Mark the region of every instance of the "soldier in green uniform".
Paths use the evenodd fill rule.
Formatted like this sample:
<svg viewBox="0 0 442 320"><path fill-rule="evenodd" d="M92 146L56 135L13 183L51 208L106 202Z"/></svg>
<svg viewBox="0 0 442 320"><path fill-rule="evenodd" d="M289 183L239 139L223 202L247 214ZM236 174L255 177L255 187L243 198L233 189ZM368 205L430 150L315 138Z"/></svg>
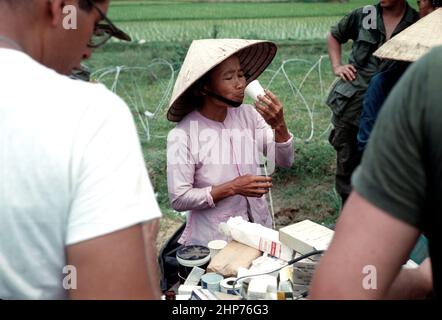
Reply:
<svg viewBox="0 0 442 320"><path fill-rule="evenodd" d="M387 67L391 62L382 62L371 54L386 41L412 24L419 19L419 14L409 6L405 0L381 0L378 4L353 10L332 27L327 39L330 59L334 74L340 78L335 84L330 93L326 102L331 108L333 112L332 121L334 127L328 139L337 152L336 189L344 204L351 191L351 176L360 161L360 153L357 148L357 135L363 98L371 78L374 74ZM349 64L342 65L341 58L341 45L353 39L352 51L349 58Z"/></svg>
<svg viewBox="0 0 442 320"><path fill-rule="evenodd" d="M421 232L427 236L432 267L419 276L420 280L404 283L402 295L406 294L408 289L419 289L421 297L433 289L433 297L438 299L442 297L442 163L442 89L442 47L438 47L414 63L410 67L392 91L381 110L361 163L352 178L354 189L340 217L333 240L315 272L315 276L312 282L310 298L325 299L364 299L385 298ZM435 21L439 24L440 14ZM374 280L369 283L363 279ZM374 270L378 276L375 280Z"/></svg>

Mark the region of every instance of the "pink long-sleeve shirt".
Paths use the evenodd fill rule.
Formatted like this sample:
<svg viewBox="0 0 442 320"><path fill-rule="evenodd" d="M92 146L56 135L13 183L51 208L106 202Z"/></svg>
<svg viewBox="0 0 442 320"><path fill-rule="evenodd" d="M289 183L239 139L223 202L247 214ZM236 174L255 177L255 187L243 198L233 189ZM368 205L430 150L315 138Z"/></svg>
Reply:
<svg viewBox="0 0 442 320"><path fill-rule="evenodd" d="M287 142L279 143L274 142L274 132L252 105L242 105L238 108L229 108L225 120L221 122L208 119L196 110L187 115L168 135L167 150L167 172L169 197L172 207L178 211L188 211L187 224L179 242L186 245L196 244L205 245L213 239L227 239L218 228L219 223L227 221L231 216L241 216L247 221L252 221L268 227L272 227L272 219L265 196L258 198L239 195L232 196L219 201L215 204L211 195L212 186L217 186L244 175L258 175L262 172L262 154L268 158L267 171L271 175L273 167L272 163L285 168L291 167L294 160L293 134Z"/></svg>

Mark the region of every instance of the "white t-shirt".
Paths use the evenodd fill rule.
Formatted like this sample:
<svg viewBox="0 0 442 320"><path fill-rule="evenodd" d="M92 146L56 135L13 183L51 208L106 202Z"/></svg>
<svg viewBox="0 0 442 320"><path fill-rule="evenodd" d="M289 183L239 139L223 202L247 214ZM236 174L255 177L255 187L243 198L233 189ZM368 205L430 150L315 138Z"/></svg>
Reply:
<svg viewBox="0 0 442 320"><path fill-rule="evenodd" d="M63 278L67 276L65 251L66 246L126 228L161 216L145 166L133 119L126 104L103 86L70 79L41 65L23 53L8 49L0 49L0 287L0 299L67 299L67 291L63 289Z"/></svg>

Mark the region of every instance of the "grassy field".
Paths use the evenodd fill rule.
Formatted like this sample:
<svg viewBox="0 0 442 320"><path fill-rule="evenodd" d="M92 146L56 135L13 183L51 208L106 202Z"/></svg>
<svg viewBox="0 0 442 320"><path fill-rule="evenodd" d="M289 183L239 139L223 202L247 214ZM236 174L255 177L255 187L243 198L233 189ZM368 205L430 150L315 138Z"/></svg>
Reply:
<svg viewBox="0 0 442 320"><path fill-rule="evenodd" d="M278 56L259 80L280 97L284 105L287 124L296 139L296 155L295 164L291 170L278 170L274 175L273 202L279 227L306 218L327 224L333 224L340 211L340 202L334 190L335 153L327 140L330 129L330 109L323 103L329 87L334 79L330 69L324 37L331 25L352 8L371 3L370 1L352 0L347 3L292 3L282 2L248 3L244 2L202 3L179 1L156 2L148 1L117 1L112 6L109 15L116 20L118 25L128 30L136 40L132 44L111 43L96 51L94 57L87 64L94 72L94 78L104 83L122 97L130 106L137 124L147 165L162 209L167 218L183 219L169 207L167 195L166 166L166 135L174 125L166 120L165 115L173 84L190 43L192 39L213 37L257 38L274 40L279 46ZM348 55L350 45L345 45L344 50L344 61Z"/></svg>
<svg viewBox="0 0 442 320"><path fill-rule="evenodd" d="M323 39L330 26L338 21L338 17L333 16L321 17L316 16L314 17L282 18L268 19L237 19L231 20L227 19L211 20L180 20L168 21L168 20L144 22L137 21L120 23L121 27L128 31L135 41L189 41L200 38L237 38L254 39L258 38L274 40L316 40Z"/></svg>
<svg viewBox="0 0 442 320"><path fill-rule="evenodd" d="M220 1L211 3L196 3L188 2L162 3L152 4L146 1L130 2L115 2L111 7L108 14L117 22L147 21L182 20L201 20L228 19L260 19L279 18L341 16L347 13L356 6L365 5L370 1L358 0L353 1L344 3L315 3L293 2L274 2L270 1L261 3L251 2L224 2Z"/></svg>
<svg viewBox="0 0 442 320"><path fill-rule="evenodd" d="M199 38L220 38L224 37L255 38L262 38L274 40L314 40L323 39L330 26L355 7L367 4L367 0L352 0L354 1L342 3L265 2L261 3L251 2L232 2L192 3L180 1L173 3L160 3L152 4L148 2L116 2L111 8L109 14L119 25L129 32L136 41L188 41Z"/></svg>

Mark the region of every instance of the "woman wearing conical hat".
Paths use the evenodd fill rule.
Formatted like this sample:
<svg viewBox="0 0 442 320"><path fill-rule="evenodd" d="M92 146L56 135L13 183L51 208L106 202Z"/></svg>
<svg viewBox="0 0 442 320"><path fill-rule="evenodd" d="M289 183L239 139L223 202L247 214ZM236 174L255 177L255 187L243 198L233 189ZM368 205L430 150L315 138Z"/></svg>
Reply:
<svg viewBox="0 0 442 320"><path fill-rule="evenodd" d="M233 216L241 216L246 220L261 224L267 227L272 227L272 219L265 196L272 184L272 179L263 174L262 169L263 160L261 156L266 156L268 162L267 171L271 172L273 163L286 168L291 167L294 159L293 138L284 121L283 107L275 95L267 89L254 106L243 104L244 92L247 84L256 79L272 61L276 53L276 45L266 41L224 39L195 40L190 47L176 82L167 116L170 121L178 122L177 126L168 135L167 166L168 188L171 205L176 211L188 211L186 227L179 242L186 245L196 244L205 245L212 240L219 239L229 240L218 230L218 225Z"/></svg>

